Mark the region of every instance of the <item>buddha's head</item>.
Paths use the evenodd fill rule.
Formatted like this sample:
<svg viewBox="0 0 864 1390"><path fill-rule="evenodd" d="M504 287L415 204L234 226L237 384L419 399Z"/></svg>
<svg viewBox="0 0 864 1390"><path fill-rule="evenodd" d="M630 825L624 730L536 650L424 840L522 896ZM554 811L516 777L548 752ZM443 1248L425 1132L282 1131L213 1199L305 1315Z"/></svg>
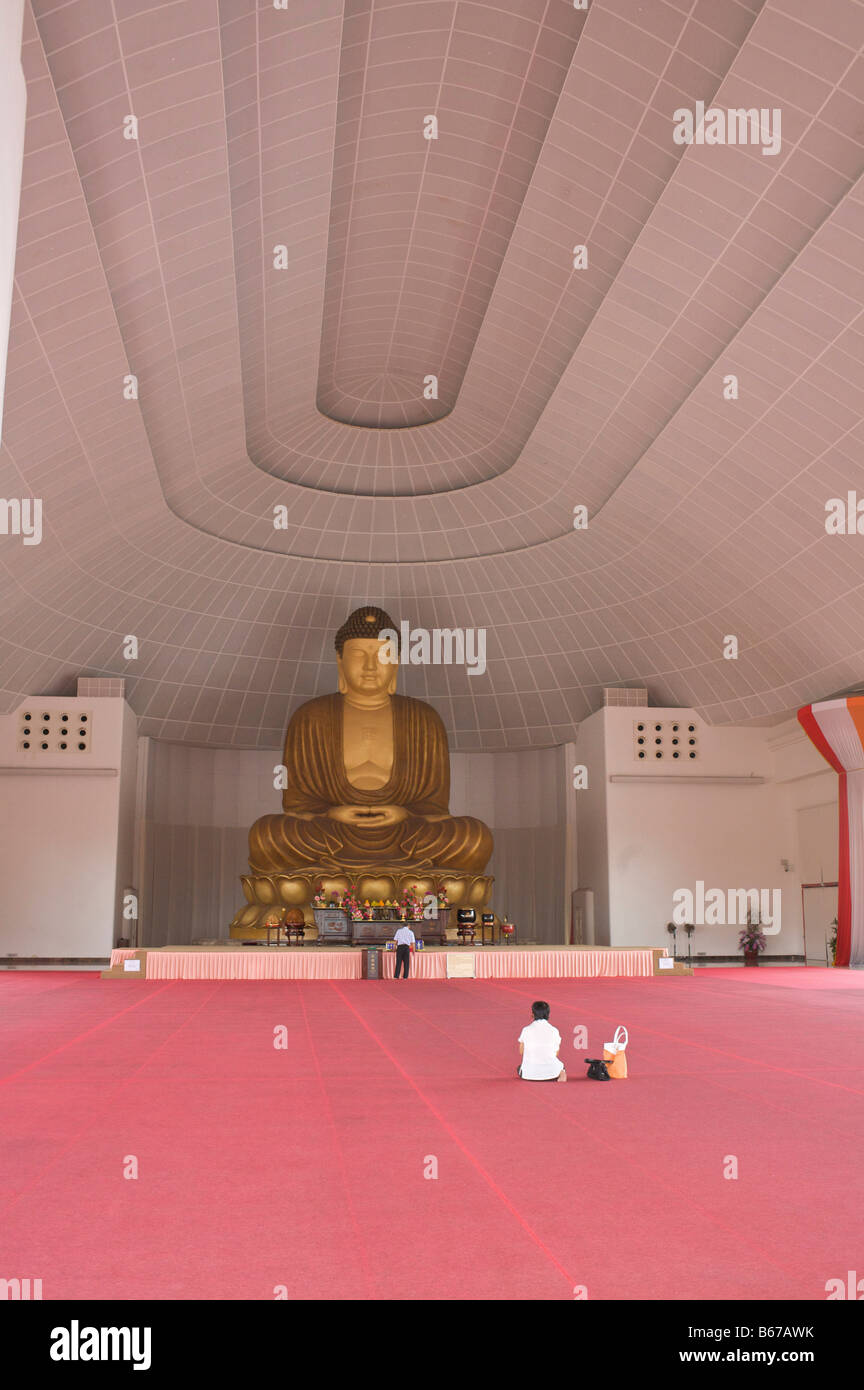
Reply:
<svg viewBox="0 0 864 1390"><path fill-rule="evenodd" d="M398 665L381 658L383 648L393 649L394 643L381 638L379 634L386 630L398 634L398 626L385 611L377 607L367 605L352 612L337 633L335 641L339 676L339 692L356 703L376 704L393 694L396 688Z"/></svg>

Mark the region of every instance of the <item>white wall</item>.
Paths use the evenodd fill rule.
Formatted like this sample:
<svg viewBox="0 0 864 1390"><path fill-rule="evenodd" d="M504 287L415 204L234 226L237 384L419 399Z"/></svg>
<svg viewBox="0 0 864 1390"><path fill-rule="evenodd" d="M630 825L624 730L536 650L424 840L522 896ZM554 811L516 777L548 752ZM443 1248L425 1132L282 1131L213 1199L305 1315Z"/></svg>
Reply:
<svg viewBox="0 0 864 1390"><path fill-rule="evenodd" d="M605 708L582 724L577 749L579 760L589 765L589 793L580 807L580 887L594 889L598 940L617 945L669 945L664 925L672 918L675 892L686 888L695 894L699 880L709 889L779 889L782 912L780 935L769 935L767 955L794 955L802 952L800 883L794 871L785 873L780 860L797 860L796 825L788 788L778 779L776 754L770 743L775 730L707 725L690 709ZM640 763L635 756L634 725L639 719L697 724L698 759L690 765ZM737 956L738 925L697 927L692 944L694 954ZM790 756L795 764L811 769L805 734L788 729ZM726 777L764 777L765 785L701 784L699 778ZM658 782L651 779L672 773L674 780ZM610 778L623 776L634 780L610 783Z"/></svg>
<svg viewBox="0 0 864 1390"><path fill-rule="evenodd" d="M39 697L28 698L15 713L0 717L0 956L107 958L115 939L122 934L121 896L131 877L136 735L136 717L122 699ZM52 712L52 726L61 712L91 711L90 747L86 753L23 751L18 748L21 713L32 705L35 713Z"/></svg>
<svg viewBox="0 0 864 1390"><path fill-rule="evenodd" d="M577 823L577 884L580 889L592 890L594 896L594 943L601 945L609 945L609 851L606 820L607 810L607 790L605 736L605 724L601 710L580 724L575 747L575 764L586 767L588 774L588 786L575 792Z"/></svg>
<svg viewBox="0 0 864 1390"><path fill-rule="evenodd" d="M135 841L137 829L136 818L136 783L138 738L136 717L125 701L111 701L100 699L92 702L97 714L104 704L115 703L122 705L122 724L120 732L120 772L118 792L117 819L116 890L113 942L120 938L135 939L135 922L123 919L123 894L131 889L137 894L140 890L135 878Z"/></svg>

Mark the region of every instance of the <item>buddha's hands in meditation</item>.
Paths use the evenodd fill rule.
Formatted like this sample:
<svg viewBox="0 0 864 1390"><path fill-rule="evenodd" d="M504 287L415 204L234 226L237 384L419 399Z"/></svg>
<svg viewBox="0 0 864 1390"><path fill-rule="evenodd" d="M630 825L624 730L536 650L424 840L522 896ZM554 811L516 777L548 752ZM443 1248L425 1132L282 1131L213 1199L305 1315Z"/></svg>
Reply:
<svg viewBox="0 0 864 1390"><path fill-rule="evenodd" d="M359 828L375 828L397 824L406 818L408 813L406 808L392 804L373 806L339 805L330 808L327 814L330 818L340 822L353 824Z"/></svg>

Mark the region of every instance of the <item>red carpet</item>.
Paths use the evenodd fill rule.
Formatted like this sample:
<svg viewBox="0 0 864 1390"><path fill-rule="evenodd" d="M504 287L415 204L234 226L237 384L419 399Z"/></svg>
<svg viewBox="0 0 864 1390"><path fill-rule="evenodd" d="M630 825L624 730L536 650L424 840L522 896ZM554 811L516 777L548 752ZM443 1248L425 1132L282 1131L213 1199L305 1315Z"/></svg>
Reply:
<svg viewBox="0 0 864 1390"><path fill-rule="evenodd" d="M272 1299L279 1284L294 1298L570 1299L581 1284L591 1299L825 1299L825 1282L862 1265L860 1154L864 1137L864 973L762 968L701 971L693 980L440 982L108 983L91 974L0 973L0 1278L42 1278L44 1298ZM548 998L572 1079L566 1086L518 1083L515 1040L536 997ZM620 1021L630 1027L630 1081L600 1084L584 1081L584 1055L595 1056ZM577 1024L589 1027L588 1054L571 1046ZM738 1158L738 1180L722 1177L727 1154ZM127 1155L138 1157L138 1180L122 1177ZM272 1046L279 1025L288 1031L288 1051ZM431 1156L437 1160L438 1180L423 1178Z"/></svg>

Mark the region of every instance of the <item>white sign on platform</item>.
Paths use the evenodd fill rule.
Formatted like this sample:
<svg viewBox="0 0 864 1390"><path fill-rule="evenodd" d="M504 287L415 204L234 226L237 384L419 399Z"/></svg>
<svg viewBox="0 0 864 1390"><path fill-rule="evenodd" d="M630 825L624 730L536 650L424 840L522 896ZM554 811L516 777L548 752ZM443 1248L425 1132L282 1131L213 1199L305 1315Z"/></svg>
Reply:
<svg viewBox="0 0 864 1390"><path fill-rule="evenodd" d="M475 957L474 953L447 953L447 978L476 978Z"/></svg>
<svg viewBox="0 0 864 1390"><path fill-rule="evenodd" d="M664 958L660 957L658 962L660 970L674 969L675 963L674 959L670 958Z"/></svg>
<svg viewBox="0 0 864 1390"><path fill-rule="evenodd" d="M123 970L129 972L140 972L141 964L140 959L127 959L123 961Z"/></svg>

